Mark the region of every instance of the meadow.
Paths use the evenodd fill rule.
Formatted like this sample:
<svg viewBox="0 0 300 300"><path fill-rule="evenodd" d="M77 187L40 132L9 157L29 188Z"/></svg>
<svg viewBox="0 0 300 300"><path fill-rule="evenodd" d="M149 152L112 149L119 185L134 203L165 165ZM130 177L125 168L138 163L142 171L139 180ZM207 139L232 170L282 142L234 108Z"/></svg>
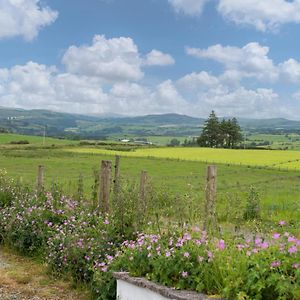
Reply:
<svg viewBox="0 0 300 300"><path fill-rule="evenodd" d="M94 171L100 169L101 160L115 160L115 155L121 155L120 171L123 178L138 185L141 170L147 170L153 188L163 191L171 197L182 197L186 201L187 195L201 207L204 196L206 169L208 164L216 164L218 168L217 186L218 190L218 208L220 220L228 222L231 217L235 217L245 205L250 188L254 187L259 193L261 200L261 211L265 221L293 220L300 220L299 202L300 187L299 183L300 151L234 150L195 148L145 148L132 151L122 151L106 150L107 146L85 147L79 146L79 142L60 140L48 140L45 148L40 142L41 137L32 137L32 145L10 145L8 137L4 138L0 136L1 145L0 154L0 168L7 170L9 176L15 178L28 185L35 186L38 165L45 165L45 187L49 189L56 182L66 194L74 195L78 187L79 176L82 176L84 193L87 199L91 198L93 184L95 180ZM16 140L16 136L10 136L11 139ZM25 138L31 141L31 136Z"/></svg>
<svg viewBox="0 0 300 300"><path fill-rule="evenodd" d="M243 150L141 147L117 144L83 145L78 142L59 141L43 145L39 140L26 145L11 144L8 138L0 146L0 168L8 173L0 172L0 242L21 254L39 258L46 263L52 274L71 278L77 284L86 284L92 293L91 299L104 300L115 300L116 286L111 272L125 270L134 276L141 276L170 287L193 290L211 295L217 295L226 299L257 299L283 299L294 300L300 297L299 281L300 189L300 175L297 167L282 167L286 164L297 164L300 152L292 151ZM120 156L121 183L117 192L111 192L109 214L104 214L97 206L98 198L94 198L95 179L99 177L100 164L103 159L114 162L116 154ZM216 214L212 214L213 219L212 226L203 231L203 222L206 218L205 207L206 169L211 163L217 165L217 183ZM38 165L45 166L45 189L37 193L35 189ZM139 189L141 169L148 172L145 198L142 203Z"/></svg>

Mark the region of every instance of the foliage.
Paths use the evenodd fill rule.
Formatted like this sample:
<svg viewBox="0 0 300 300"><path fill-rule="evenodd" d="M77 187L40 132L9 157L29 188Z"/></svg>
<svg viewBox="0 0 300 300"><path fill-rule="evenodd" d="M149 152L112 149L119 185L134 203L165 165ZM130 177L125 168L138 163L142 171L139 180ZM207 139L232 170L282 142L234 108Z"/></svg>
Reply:
<svg viewBox="0 0 300 300"><path fill-rule="evenodd" d="M201 135L198 140L198 144L203 147L219 148L235 148L238 143L242 141L241 129L236 118L225 120L224 118L220 123L214 111L212 111L209 117L205 122Z"/></svg>
<svg viewBox="0 0 300 300"><path fill-rule="evenodd" d="M260 217L260 197L258 193L254 187L252 186L249 191L247 198L246 206L244 214L244 216L243 216L245 220L252 220L259 219Z"/></svg>
<svg viewBox="0 0 300 300"><path fill-rule="evenodd" d="M95 280L100 278L102 282L111 278L111 271L128 271L132 276L145 277L152 281L174 288L193 290L211 295L219 295L228 299L263 299L267 300L280 299L298 299L300 295L300 255L299 251L300 245L300 240L286 232L282 226L277 231L269 235L258 234L251 239L227 239L208 237L206 233L201 231L197 227L182 234L177 232L170 235L140 234L136 240L123 242L122 253L118 253L115 257L103 262L94 276Z"/></svg>

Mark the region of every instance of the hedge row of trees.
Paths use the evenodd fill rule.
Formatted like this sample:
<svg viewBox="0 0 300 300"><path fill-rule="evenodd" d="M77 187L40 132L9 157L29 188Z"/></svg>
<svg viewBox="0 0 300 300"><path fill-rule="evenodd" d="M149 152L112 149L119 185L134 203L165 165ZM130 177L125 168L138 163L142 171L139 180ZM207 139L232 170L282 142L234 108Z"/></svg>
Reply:
<svg viewBox="0 0 300 300"><path fill-rule="evenodd" d="M224 148L235 148L243 139L241 128L238 123L237 118L227 119L229 120L222 119L221 123L213 110L205 122L202 132L201 136L200 136L197 141L200 147Z"/></svg>

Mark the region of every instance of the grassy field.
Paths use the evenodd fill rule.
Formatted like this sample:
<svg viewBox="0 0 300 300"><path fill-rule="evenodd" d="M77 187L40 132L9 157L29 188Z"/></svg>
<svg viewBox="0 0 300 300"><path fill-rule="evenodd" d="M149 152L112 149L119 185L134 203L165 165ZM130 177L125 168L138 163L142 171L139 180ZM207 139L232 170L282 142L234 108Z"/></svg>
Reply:
<svg viewBox="0 0 300 300"><path fill-rule="evenodd" d="M189 197L200 204L204 198L206 168L210 161L215 161L218 167L218 210L220 214L220 218L226 221L237 213L245 203L250 187L254 186L260 194L263 218L267 221L278 221L282 219L293 221L300 220L300 171L291 169L291 170L268 169L261 167L254 167L260 162L261 166L273 164L279 161L285 161L298 158L297 152L287 151L254 151L230 150L171 148L164 148L160 149L146 149L133 152L124 152L125 156L121 158L121 173L123 177L132 182L139 182L140 170L147 170L153 186L183 201ZM89 198L94 180L93 169L99 170L101 160L114 160L114 155L124 153L98 149L74 147L47 149L39 146L26 148L16 145L2 148L0 152L0 168L7 170L9 176L16 178L27 184L35 185L38 164L45 165L45 173L46 187L50 188L53 182L59 183L66 192L71 195L76 192L79 174L83 175L85 195ZM140 157L134 157L135 153L140 153ZM225 164L231 161L237 165ZM205 158L204 153L212 153ZM194 156L186 157L191 152ZM180 160L167 158L179 158Z"/></svg>
<svg viewBox="0 0 300 300"><path fill-rule="evenodd" d="M288 151L274 150L270 151L266 150L243 150L221 149L199 148L177 148L170 147L166 148L155 148L139 149L129 152L113 151L96 148L74 148L66 149L66 151L78 154L90 154L113 155L118 155L130 157L149 157L165 159L171 159L204 162L226 164L263 167L274 167L278 168L284 166L289 169L298 170L300 169L300 152L296 151Z"/></svg>
<svg viewBox="0 0 300 300"><path fill-rule="evenodd" d="M43 145L44 140L43 136L31 136L27 135L9 134L0 134L0 144L3 145L10 145L10 144L22 141L28 141L30 145L31 144L38 145ZM59 145L74 144L78 144L78 141L73 141L48 137L46 137L45 140L45 144L46 146L53 145Z"/></svg>

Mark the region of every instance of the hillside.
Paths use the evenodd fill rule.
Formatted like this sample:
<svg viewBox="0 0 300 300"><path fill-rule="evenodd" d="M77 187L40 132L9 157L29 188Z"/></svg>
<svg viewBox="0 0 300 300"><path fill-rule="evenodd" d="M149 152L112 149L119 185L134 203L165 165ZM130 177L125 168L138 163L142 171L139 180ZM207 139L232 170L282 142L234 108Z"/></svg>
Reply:
<svg viewBox="0 0 300 300"><path fill-rule="evenodd" d="M174 114L151 115L132 117L109 117L91 116L63 113L44 110L29 110L6 108L0 107L0 130L21 134L42 135L45 129L48 136L52 136L78 138L117 138L125 136L131 137L156 136L168 136L185 137L198 135L205 120L184 115ZM243 130L250 132L267 133L300 132L300 121L293 121L280 118L275 119L238 119Z"/></svg>

